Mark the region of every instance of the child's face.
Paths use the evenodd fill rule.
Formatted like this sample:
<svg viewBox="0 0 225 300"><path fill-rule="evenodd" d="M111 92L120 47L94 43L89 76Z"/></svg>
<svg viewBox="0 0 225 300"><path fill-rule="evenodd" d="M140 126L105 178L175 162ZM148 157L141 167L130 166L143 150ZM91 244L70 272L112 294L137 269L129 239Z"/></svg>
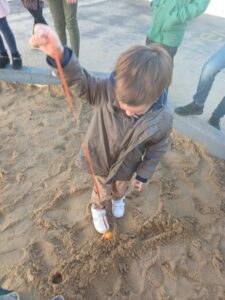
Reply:
<svg viewBox="0 0 225 300"><path fill-rule="evenodd" d="M131 106L119 101L119 105L121 109L125 111L126 115L130 117L134 115L138 115L140 116L147 112L152 105L153 104L144 104L137 106Z"/></svg>

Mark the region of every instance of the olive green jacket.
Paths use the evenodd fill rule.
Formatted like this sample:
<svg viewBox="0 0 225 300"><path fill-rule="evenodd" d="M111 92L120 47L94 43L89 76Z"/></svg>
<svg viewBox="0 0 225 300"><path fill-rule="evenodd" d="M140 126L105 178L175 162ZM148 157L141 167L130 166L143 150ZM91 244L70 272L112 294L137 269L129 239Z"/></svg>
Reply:
<svg viewBox="0 0 225 300"><path fill-rule="evenodd" d="M177 47L181 44L186 29L187 23L202 14L206 9L210 1L211 0L153 0L151 4L153 21L151 26L149 28L147 34L148 37L151 41L166 45L166 46Z"/></svg>

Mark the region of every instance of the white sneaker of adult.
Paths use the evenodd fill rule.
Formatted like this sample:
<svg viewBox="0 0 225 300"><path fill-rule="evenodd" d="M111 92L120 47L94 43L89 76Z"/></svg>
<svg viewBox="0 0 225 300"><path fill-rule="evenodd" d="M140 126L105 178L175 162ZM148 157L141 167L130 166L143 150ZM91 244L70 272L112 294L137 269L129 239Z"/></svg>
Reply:
<svg viewBox="0 0 225 300"><path fill-rule="evenodd" d="M115 218L120 218L124 216L125 210L125 198L123 198L119 200L112 200L112 213Z"/></svg>
<svg viewBox="0 0 225 300"><path fill-rule="evenodd" d="M95 208L93 204L91 207L91 210L93 221L94 226L97 232L102 234L107 231L109 230L109 226L106 213L106 209L105 208L99 209Z"/></svg>

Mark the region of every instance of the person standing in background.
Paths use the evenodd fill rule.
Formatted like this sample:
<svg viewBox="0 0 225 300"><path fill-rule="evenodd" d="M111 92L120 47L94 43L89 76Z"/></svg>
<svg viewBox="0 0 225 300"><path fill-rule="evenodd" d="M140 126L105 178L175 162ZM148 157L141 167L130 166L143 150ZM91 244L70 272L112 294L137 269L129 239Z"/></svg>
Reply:
<svg viewBox="0 0 225 300"><path fill-rule="evenodd" d="M12 59L12 68L15 69L20 69L22 66L22 60L17 48L16 40L12 31L8 24L6 16L7 17L8 16L10 12L10 8L8 2L5 0L0 0L0 32L2 33L11 53ZM2 37L0 33L0 69L6 68L6 67L10 62L9 56L4 44Z"/></svg>
<svg viewBox="0 0 225 300"><path fill-rule="evenodd" d="M220 72L225 68L225 44L210 57L204 65L201 72L196 91L193 97L193 101L185 106L178 107L175 109L175 113L182 116L195 115L199 115L203 114L204 106L210 91L215 79L216 75ZM220 130L220 119L225 116L225 97L223 97L219 104L213 112L208 122L212 126Z"/></svg>
<svg viewBox="0 0 225 300"><path fill-rule="evenodd" d="M67 41L66 28L69 34L71 47L72 49L75 53L78 58L79 56L80 40L80 36L77 18L77 0L48 0L49 7L53 18L55 29L59 37L61 42L63 45L67 45Z"/></svg>
<svg viewBox="0 0 225 300"><path fill-rule="evenodd" d="M188 22L192 21L195 18L202 14L206 9L210 1L211 0L154 0L150 3L152 11L152 16L153 20L147 32L146 45L153 43L157 43L161 45L168 51L172 58L174 58L178 48L181 44L183 39Z"/></svg>

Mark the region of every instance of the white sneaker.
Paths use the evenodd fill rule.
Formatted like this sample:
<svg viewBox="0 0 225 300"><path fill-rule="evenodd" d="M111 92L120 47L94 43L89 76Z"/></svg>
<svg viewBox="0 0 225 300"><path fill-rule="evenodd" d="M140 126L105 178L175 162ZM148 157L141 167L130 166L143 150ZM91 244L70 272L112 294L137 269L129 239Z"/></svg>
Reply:
<svg viewBox="0 0 225 300"><path fill-rule="evenodd" d="M112 200L112 213L115 218L120 218L124 216L125 210L125 198L123 198L119 200Z"/></svg>
<svg viewBox="0 0 225 300"><path fill-rule="evenodd" d="M96 209L92 204L91 209L91 210L93 221L94 226L97 232L102 234L103 233L109 230L109 226L106 214L106 209L102 208L103 209Z"/></svg>

